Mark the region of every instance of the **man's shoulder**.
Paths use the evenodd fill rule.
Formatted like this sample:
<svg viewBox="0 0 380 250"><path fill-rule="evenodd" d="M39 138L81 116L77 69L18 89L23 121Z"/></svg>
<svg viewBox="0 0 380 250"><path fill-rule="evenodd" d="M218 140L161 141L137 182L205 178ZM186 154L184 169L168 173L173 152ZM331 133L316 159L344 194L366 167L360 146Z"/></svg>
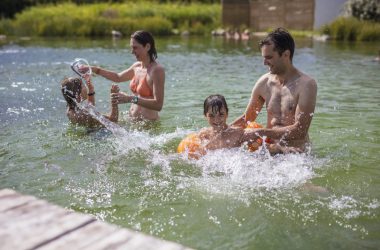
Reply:
<svg viewBox="0 0 380 250"><path fill-rule="evenodd" d="M306 95L310 97L315 97L317 94L317 83L313 78L306 74L302 73L301 74L301 79L299 82L299 86L298 84L299 93L308 94Z"/></svg>
<svg viewBox="0 0 380 250"><path fill-rule="evenodd" d="M255 85L256 90L257 88L261 88L265 87L268 83L269 82L270 82L273 76L273 75L269 73L265 73L267 74L262 75L257 81Z"/></svg>
<svg viewBox="0 0 380 250"><path fill-rule="evenodd" d="M258 80L257 82L260 83L265 83L269 81L273 76L270 72L263 74Z"/></svg>
<svg viewBox="0 0 380 250"><path fill-rule="evenodd" d="M304 73L299 71L299 72L301 75L301 81L299 81L303 84L311 85L315 85L317 84L315 80L315 79L308 75Z"/></svg>

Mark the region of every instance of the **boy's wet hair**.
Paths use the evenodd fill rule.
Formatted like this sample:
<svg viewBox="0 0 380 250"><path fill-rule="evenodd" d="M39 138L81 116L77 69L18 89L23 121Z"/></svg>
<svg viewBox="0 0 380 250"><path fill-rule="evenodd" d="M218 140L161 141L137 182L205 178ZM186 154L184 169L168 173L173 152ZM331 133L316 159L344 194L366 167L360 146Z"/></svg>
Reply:
<svg viewBox="0 0 380 250"><path fill-rule="evenodd" d="M131 36L131 38L136 40L137 42L145 47L149 42L150 46L150 50L148 52L150 59L152 62L156 60L158 56L157 55L157 51L156 51L154 39L151 33L146 31L145 31L142 30L134 32Z"/></svg>
<svg viewBox="0 0 380 250"><path fill-rule="evenodd" d="M294 54L295 47L295 43L293 38L291 35L286 29L282 28L277 28L268 34L264 39L259 42L259 46L260 50L264 45L269 45L273 43L274 45L274 50L278 52L281 57L282 53L289 49L290 53L290 58L291 62Z"/></svg>
<svg viewBox="0 0 380 250"><path fill-rule="evenodd" d="M211 95L205 99L204 104L204 115L206 116L207 113L210 107L211 107L211 109L214 114L219 113L220 113L221 109L224 107L228 115L228 107L225 99L224 96L217 94L214 95Z"/></svg>
<svg viewBox="0 0 380 250"><path fill-rule="evenodd" d="M77 77L78 78L64 78L61 82L61 89L63 96L66 100L67 104L70 108L75 108L76 106L76 98L80 95L82 88L82 83L81 79Z"/></svg>

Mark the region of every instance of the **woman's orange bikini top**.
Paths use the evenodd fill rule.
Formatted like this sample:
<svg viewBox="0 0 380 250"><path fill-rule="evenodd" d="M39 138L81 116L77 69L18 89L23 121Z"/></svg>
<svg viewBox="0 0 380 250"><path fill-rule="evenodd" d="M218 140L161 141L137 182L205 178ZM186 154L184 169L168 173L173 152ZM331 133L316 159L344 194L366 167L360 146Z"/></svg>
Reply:
<svg viewBox="0 0 380 250"><path fill-rule="evenodd" d="M137 93L138 94L142 97L153 97L153 92L149 86L145 75L140 81L134 77L133 78L130 83L130 88L133 93Z"/></svg>

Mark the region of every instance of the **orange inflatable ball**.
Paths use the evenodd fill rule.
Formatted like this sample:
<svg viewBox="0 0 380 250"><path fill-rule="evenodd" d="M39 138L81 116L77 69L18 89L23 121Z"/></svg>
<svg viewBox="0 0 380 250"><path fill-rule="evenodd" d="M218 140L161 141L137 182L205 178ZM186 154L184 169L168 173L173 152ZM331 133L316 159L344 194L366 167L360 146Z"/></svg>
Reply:
<svg viewBox="0 0 380 250"><path fill-rule="evenodd" d="M262 128L264 127L260 124L256 122L248 122L248 123L246 127L247 128Z"/></svg>
<svg viewBox="0 0 380 250"><path fill-rule="evenodd" d="M186 152L190 153L194 153L199 151L201 147L201 141L197 134L195 133L191 133L193 134L190 134L182 140L179 144L177 148L177 152L180 153Z"/></svg>
<svg viewBox="0 0 380 250"><path fill-rule="evenodd" d="M262 144L262 140L263 139L259 138L254 142L252 142L248 143L248 147L249 151L251 151L252 152L257 150ZM260 124L256 122L248 122L247 126L245 127L248 128L262 128L264 127Z"/></svg>

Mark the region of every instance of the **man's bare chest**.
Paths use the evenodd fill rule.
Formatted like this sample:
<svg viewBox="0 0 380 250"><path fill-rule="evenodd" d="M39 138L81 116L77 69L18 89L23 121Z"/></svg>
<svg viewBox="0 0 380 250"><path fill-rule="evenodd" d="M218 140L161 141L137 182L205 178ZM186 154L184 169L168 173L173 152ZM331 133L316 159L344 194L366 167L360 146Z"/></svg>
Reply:
<svg viewBox="0 0 380 250"><path fill-rule="evenodd" d="M298 100L298 96L296 88L294 85L285 86L281 86L275 85L267 89L266 96L266 107L268 112L278 114L285 115L290 113L294 113Z"/></svg>

